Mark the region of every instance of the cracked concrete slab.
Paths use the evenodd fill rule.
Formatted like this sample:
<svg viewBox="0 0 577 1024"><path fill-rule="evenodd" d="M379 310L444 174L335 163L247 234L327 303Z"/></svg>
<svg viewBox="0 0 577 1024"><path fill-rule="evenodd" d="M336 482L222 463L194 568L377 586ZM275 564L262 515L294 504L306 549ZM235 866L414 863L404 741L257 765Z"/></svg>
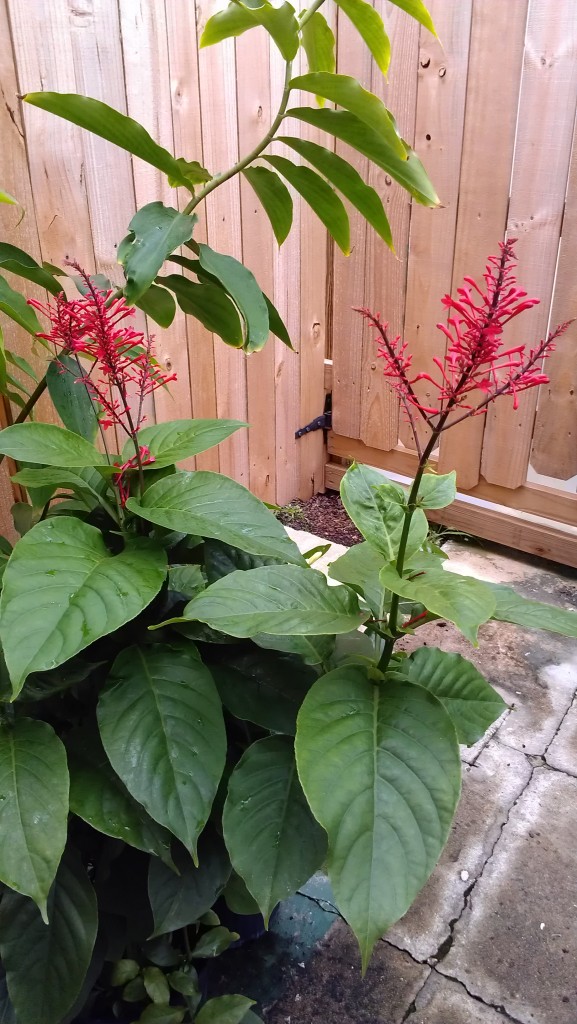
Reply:
<svg viewBox="0 0 577 1024"><path fill-rule="evenodd" d="M514 1024L513 1020L501 1010L486 1005L469 995L463 985L438 975L433 971L415 1001L415 1009L406 1019L406 1024Z"/></svg>
<svg viewBox="0 0 577 1024"><path fill-rule="evenodd" d="M416 959L424 961L435 955L441 945L450 935L452 924L460 915L465 903L465 895L481 872L500 835L510 809L529 781L532 769L527 759L522 753L493 741L482 751L476 764L470 767L464 766L462 795L449 839L437 868L407 914L386 935L387 941L410 952Z"/></svg>
<svg viewBox="0 0 577 1024"><path fill-rule="evenodd" d="M494 852L470 897L468 906L455 929L453 944L446 958L438 966L439 971L464 983L468 991L488 1003L502 1006L509 1015L522 1024L575 1024L577 1017L577 894L575 883L575 851L577 847L577 817L570 811L577 806L577 780L546 768L537 768L529 785L514 808Z"/></svg>
<svg viewBox="0 0 577 1024"><path fill-rule="evenodd" d="M547 764L556 769L577 777L577 698L563 720L556 735L547 750L545 757Z"/></svg>

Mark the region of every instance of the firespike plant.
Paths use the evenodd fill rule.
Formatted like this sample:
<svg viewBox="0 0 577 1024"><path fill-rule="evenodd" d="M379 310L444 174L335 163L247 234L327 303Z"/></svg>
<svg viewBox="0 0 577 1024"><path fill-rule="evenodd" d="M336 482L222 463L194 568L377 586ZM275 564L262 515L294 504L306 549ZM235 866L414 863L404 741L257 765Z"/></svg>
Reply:
<svg viewBox="0 0 577 1024"><path fill-rule="evenodd" d="M455 474L437 475L426 464L440 433L464 416L480 414L492 400L544 382L540 366L563 326L534 348L503 343L504 326L535 302L515 287L511 242L489 263L484 290L468 281L456 301L447 297L449 345L434 374L411 376L408 350L377 317L363 311L378 331L386 374L411 416L422 416L429 434L409 493L376 471L354 464L343 477L342 500L365 540L331 564L334 587L305 560L270 510L239 484L217 473L176 471L174 464L216 444L244 425L230 421L184 421L142 426L142 398L166 381L147 343L129 325L132 308L79 272L85 296L44 307L61 382L77 400L75 416L85 432L29 421L0 431L0 452L24 466L15 477L42 511L6 559L0 608L0 636L6 665L0 708L0 954L8 989L0 992L6 1014L14 1007L20 1024L60 1024L90 1005L134 1006L140 1021L254 1021L249 1000L233 995L201 1005L195 963L223 949L236 936L221 925L211 906L220 894L237 910L258 906L267 922L273 908L322 867L329 873L337 905L357 936L365 969L376 941L408 908L432 871L446 840L460 792L459 743L473 744L504 709L503 701L465 657L425 646L406 657L395 642L435 618L449 619L476 646L479 627L493 618L577 636L577 614L521 598L512 590L444 571L444 554L429 541L425 510L443 508L455 498ZM119 456L92 444L99 424L127 440ZM421 380L439 397L418 398Z"/></svg>

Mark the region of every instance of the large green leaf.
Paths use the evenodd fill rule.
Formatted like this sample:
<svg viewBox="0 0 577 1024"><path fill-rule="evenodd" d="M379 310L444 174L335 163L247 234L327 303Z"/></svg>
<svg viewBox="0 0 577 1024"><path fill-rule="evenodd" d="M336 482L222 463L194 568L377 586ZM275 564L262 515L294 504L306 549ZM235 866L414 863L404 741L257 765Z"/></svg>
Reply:
<svg viewBox="0 0 577 1024"><path fill-rule="evenodd" d="M390 42L381 17L372 5L364 0L336 0L337 4L354 25L368 47L382 73L386 75L389 68L391 48Z"/></svg>
<svg viewBox="0 0 577 1024"><path fill-rule="evenodd" d="M396 560L405 518L405 494L400 486L389 481L379 471L354 462L341 481L340 492L343 504L349 516L369 543L381 553L388 562ZM425 540L428 532L428 525L424 511L416 508L412 517L406 549L406 558L418 550Z"/></svg>
<svg viewBox="0 0 577 1024"><path fill-rule="evenodd" d="M454 501L457 493L456 480L456 470L444 475L439 475L429 472L425 473L422 478L418 489L417 502L423 508L438 509L447 507Z"/></svg>
<svg viewBox="0 0 577 1024"><path fill-rule="evenodd" d="M232 299L242 315L245 326L245 338L243 347L247 352L258 351L264 346L269 334L269 321L268 308L263 294L252 272L233 257L216 252L202 242L199 246L199 261L202 268L217 279Z"/></svg>
<svg viewBox="0 0 577 1024"><path fill-rule="evenodd" d="M334 73L336 65L335 46L335 37L323 14L317 11L305 22L301 35L303 48L306 54L309 72L323 72ZM321 106L325 103L324 97L320 96L316 98Z"/></svg>
<svg viewBox="0 0 577 1024"><path fill-rule="evenodd" d="M26 298L20 293L14 290L8 283L4 277L0 276L0 311L3 312L29 333L35 335L41 331L41 327L35 312L33 308L27 304Z"/></svg>
<svg viewBox="0 0 577 1024"><path fill-rule="evenodd" d="M252 650L236 655L232 663L220 662L212 666L212 673L224 705L236 718L249 721L273 732L294 736L298 711L306 694L318 675L314 670L303 665L301 660L295 656Z"/></svg>
<svg viewBox="0 0 577 1024"><path fill-rule="evenodd" d="M164 551L141 538L128 542L120 554L112 555L105 545L100 531L74 518L64 516L39 522L16 545L6 568L0 606L0 635L15 697L19 693L29 672L55 668L101 637L114 632L138 615L158 593L166 576L166 557Z"/></svg>
<svg viewBox="0 0 577 1024"><path fill-rule="evenodd" d="M298 107L287 110L285 117L293 117L329 133L363 154L398 182L422 205L430 207L438 206L440 201L421 162L415 153L407 145L404 158L383 139L376 130L372 129L358 117L348 111L337 111L330 109L316 110L310 107Z"/></svg>
<svg viewBox="0 0 577 1024"><path fill-rule="evenodd" d="M359 626L369 616L359 611L357 597L345 587L329 586L323 574L312 569L291 565L278 566L265 566L244 572L234 572L217 581L192 599L184 609L184 619L195 619L238 637L250 637L263 632L286 635L331 634L347 632Z"/></svg>
<svg viewBox="0 0 577 1024"><path fill-rule="evenodd" d="M325 663L330 657L334 648L335 640L334 635L292 635L272 634L264 633L256 633L252 638L253 642L262 648L282 652L300 657L306 665L316 666Z"/></svg>
<svg viewBox="0 0 577 1024"><path fill-rule="evenodd" d="M27 280L32 281L52 294L57 296L63 289L54 276L42 267L27 253L13 245L3 242L0 246L0 266L5 270L13 273Z"/></svg>
<svg viewBox="0 0 577 1024"><path fill-rule="evenodd" d="M208 19L200 40L200 48L215 44L227 38L238 36L256 26L263 26L271 36L279 49L285 61L292 61L296 55L299 44L298 25L292 5L286 2L275 8L268 0L262 0L258 5L245 5L241 3L229 3L228 7Z"/></svg>
<svg viewBox="0 0 577 1024"><path fill-rule="evenodd" d="M31 468L23 469L12 477L13 481L22 485L30 492L35 493L43 489L49 489L53 494L57 489L70 490L83 499L88 499L87 504L90 509L100 503L106 490L106 483L96 469L91 468L74 470L54 467L46 468ZM33 504L41 505L41 501Z"/></svg>
<svg viewBox="0 0 577 1024"><path fill-rule="evenodd" d="M232 434L247 425L241 421L221 419L186 419L165 422L145 427L139 431L139 443L149 448L154 459L149 468L155 470L168 466L205 451L219 444ZM133 449L132 442L128 441L121 456L123 461L129 458Z"/></svg>
<svg viewBox="0 0 577 1024"><path fill-rule="evenodd" d="M577 612L542 602L527 599L516 593L514 589L501 584L488 584L496 600L496 608L491 617L497 620L512 623L533 629L544 630L571 637L577 637Z"/></svg>
<svg viewBox="0 0 577 1024"><path fill-rule="evenodd" d="M158 936L192 924L211 908L224 889L231 873L231 864L221 838L203 835L200 840L198 854L199 866L195 867L188 853L180 847L175 852L175 862L179 875L155 858L150 861L148 881L148 893L154 920L154 936Z"/></svg>
<svg viewBox="0 0 577 1024"><path fill-rule="evenodd" d="M49 92L27 93L23 98L27 102L63 118L109 141L162 171L173 180L175 185L183 185L189 189L191 182L186 173L186 164L176 159L166 150L157 144L140 124L101 101L80 95Z"/></svg>
<svg viewBox="0 0 577 1024"><path fill-rule="evenodd" d="M240 995L225 995L215 997L207 1001L195 1017L195 1024L242 1024L255 1001Z"/></svg>
<svg viewBox="0 0 577 1024"><path fill-rule="evenodd" d="M157 823L151 819L142 806L133 799L119 778L111 768L97 733L84 729L78 729L67 736L68 761L70 773L70 810L98 831L127 843L136 848L172 864L170 852L171 835Z"/></svg>
<svg viewBox="0 0 577 1024"><path fill-rule="evenodd" d="M247 570L273 564L284 564L284 559L251 554L216 540L206 539L204 546L204 564L208 582L212 583L236 570Z"/></svg>
<svg viewBox="0 0 577 1024"><path fill-rule="evenodd" d="M320 219L345 255L350 255L350 228L348 216L345 207L336 193L326 181L308 167L296 165L284 157L268 155L264 158L295 188Z"/></svg>
<svg viewBox="0 0 577 1024"><path fill-rule="evenodd" d="M405 145L398 134L393 117L378 97L364 89L356 79L350 76L323 72L316 72L294 78L291 82L291 90L300 90L316 94L337 104L356 117L372 131L374 131L399 159L406 161L407 153Z"/></svg>
<svg viewBox="0 0 577 1024"><path fill-rule="evenodd" d="M446 841L460 791L460 764L458 743L452 723L439 701L430 692L412 684L396 684L392 679L377 687L363 668L350 666L334 670L317 681L306 698L298 718L296 754L300 780L314 815L329 834L328 870L337 904L358 938L365 971L375 942L404 914L432 871Z"/></svg>
<svg viewBox="0 0 577 1024"><path fill-rule="evenodd" d="M257 902L267 925L271 913L277 903L291 895L321 867L326 853L326 835L312 816L297 775L292 739L275 736L260 740L248 748L231 775L223 816L224 837L234 867Z"/></svg>
<svg viewBox="0 0 577 1024"><path fill-rule="evenodd" d="M167 287L174 291L179 305L184 312L197 318L207 330L215 333L227 344L235 348L242 348L244 341L241 319L236 307L223 289L213 283L196 283L179 274L171 274L157 278Z"/></svg>
<svg viewBox="0 0 577 1024"><path fill-rule="evenodd" d="M11 725L0 726L0 879L10 888L34 900L46 921L48 894L56 873L66 842L68 810L68 772L64 747L49 724L20 717Z"/></svg>
<svg viewBox="0 0 577 1024"><path fill-rule="evenodd" d="M360 589L373 614L378 618L382 616L383 604L383 588L380 582L379 574L385 563L382 553L367 542L363 542L350 548L330 565L328 574L331 578L354 587Z"/></svg>
<svg viewBox="0 0 577 1024"><path fill-rule="evenodd" d="M243 173L258 197L269 219L279 246L283 243L290 231L293 217L293 204L291 195L285 184L276 173L263 167L249 167L244 169Z"/></svg>
<svg viewBox="0 0 577 1024"><path fill-rule="evenodd" d="M393 4L410 15L419 22L435 36L437 35L431 16L422 0L390 0Z"/></svg>
<svg viewBox="0 0 577 1024"><path fill-rule="evenodd" d="M414 578L401 578L393 566L385 566L380 573L381 584L393 592L423 606L431 612L454 623L473 645L477 646L477 635L479 626L491 618L495 610L495 598L489 586L470 577L465 577L438 567L416 572Z"/></svg>
<svg viewBox="0 0 577 1024"><path fill-rule="evenodd" d="M86 387L78 378L84 378L86 372L73 357L63 353L49 363L46 374L47 388L56 411L67 429L92 443L97 433L99 411Z"/></svg>
<svg viewBox="0 0 577 1024"><path fill-rule="evenodd" d="M162 327L166 328L170 326L174 319L176 311L176 303L171 293L166 289L152 283L149 288L144 292L136 302L136 305L150 318Z"/></svg>
<svg viewBox="0 0 577 1024"><path fill-rule="evenodd" d="M226 476L207 471L180 472L158 481L150 487L140 499L132 498L127 501L127 508L141 517L160 526L183 533L211 537L253 554L270 556L303 565L303 560L297 547L272 513L244 487Z"/></svg>
<svg viewBox="0 0 577 1024"><path fill-rule="evenodd" d="M25 462L54 467L66 466L71 469L85 467L103 466L108 464L107 457L77 433L51 424L43 423L27 422L9 426L0 432L0 452L12 458L17 462Z"/></svg>
<svg viewBox="0 0 577 1024"><path fill-rule="evenodd" d="M0 903L0 953L6 972L8 990L20 1024L60 1024L80 993L90 962L96 937L98 921L96 898L91 884L75 851L68 850L62 860L48 899L49 924L45 924L32 900L13 892L5 892Z"/></svg>
<svg viewBox="0 0 577 1024"><path fill-rule="evenodd" d="M137 211L129 225L129 233L118 246L117 255L119 263L123 265L126 278L125 295L128 303L134 303L148 290L168 256L183 243L191 238L196 218L163 205L159 200L148 204Z"/></svg>
<svg viewBox="0 0 577 1024"><path fill-rule="evenodd" d="M280 136L279 140L294 149L318 170L356 207L389 247L393 246L391 230L380 196L373 188L366 184L353 166L337 154L315 143L293 137Z"/></svg>
<svg viewBox="0 0 577 1024"><path fill-rule="evenodd" d="M225 763L226 739L220 699L210 673L200 660L193 644L183 640L178 646L159 645L129 648L118 656L111 671L108 683L99 700L98 719L103 743L110 762L134 798L141 803L152 817L179 838L196 859L197 839L206 823Z"/></svg>
<svg viewBox="0 0 577 1024"><path fill-rule="evenodd" d="M411 681L430 691L440 700L453 722L460 744L473 745L503 712L507 706L500 696L487 682L474 665L457 653L448 653L436 648L423 647L417 650L400 664L399 671Z"/></svg>

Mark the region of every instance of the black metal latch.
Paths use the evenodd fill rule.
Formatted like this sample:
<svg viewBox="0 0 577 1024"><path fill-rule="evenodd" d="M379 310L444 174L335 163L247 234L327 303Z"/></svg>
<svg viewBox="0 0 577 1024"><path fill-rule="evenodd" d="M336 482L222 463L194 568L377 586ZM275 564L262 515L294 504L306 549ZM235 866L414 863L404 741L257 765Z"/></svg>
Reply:
<svg viewBox="0 0 577 1024"><path fill-rule="evenodd" d="M299 438L308 433L317 430L330 430L332 425L332 416L331 411L326 411L320 416L314 419L309 423L295 432L295 438Z"/></svg>

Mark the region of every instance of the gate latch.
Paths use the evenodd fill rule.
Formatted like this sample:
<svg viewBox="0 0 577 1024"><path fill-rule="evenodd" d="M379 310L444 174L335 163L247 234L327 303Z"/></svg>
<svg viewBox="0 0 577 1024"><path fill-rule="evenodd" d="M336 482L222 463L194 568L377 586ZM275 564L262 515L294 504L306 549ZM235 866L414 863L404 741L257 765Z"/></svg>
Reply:
<svg viewBox="0 0 577 1024"><path fill-rule="evenodd" d="M314 419L309 423L295 432L295 438L299 438L308 433L317 430L330 430L332 423L332 416L330 411L326 411L320 416Z"/></svg>

